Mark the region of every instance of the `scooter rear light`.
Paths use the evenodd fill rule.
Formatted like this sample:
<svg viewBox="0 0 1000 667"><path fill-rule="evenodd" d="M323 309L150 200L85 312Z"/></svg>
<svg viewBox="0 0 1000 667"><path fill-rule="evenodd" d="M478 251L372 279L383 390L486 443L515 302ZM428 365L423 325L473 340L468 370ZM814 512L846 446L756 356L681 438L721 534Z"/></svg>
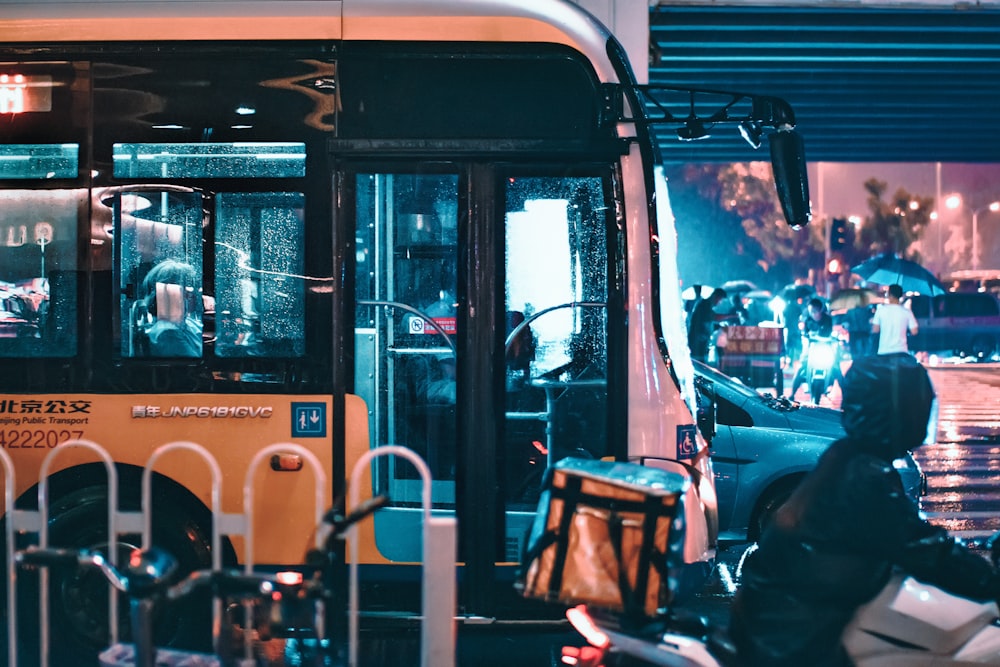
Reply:
<svg viewBox="0 0 1000 667"><path fill-rule="evenodd" d="M576 647L574 646L564 646L562 652L561 663L573 667L605 667L603 660L604 658L604 651L591 646Z"/></svg>
<svg viewBox="0 0 1000 667"><path fill-rule="evenodd" d="M587 641L590 645L602 650L607 648L610 644L610 638L596 624L586 610L585 605L579 605L566 610L566 616L571 624Z"/></svg>

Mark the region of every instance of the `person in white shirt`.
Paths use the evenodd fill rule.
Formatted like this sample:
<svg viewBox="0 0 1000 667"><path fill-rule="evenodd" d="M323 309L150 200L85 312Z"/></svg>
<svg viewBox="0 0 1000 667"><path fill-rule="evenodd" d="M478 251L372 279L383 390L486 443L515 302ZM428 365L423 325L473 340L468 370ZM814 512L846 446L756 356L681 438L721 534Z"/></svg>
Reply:
<svg viewBox="0 0 1000 667"><path fill-rule="evenodd" d="M907 332L914 336L919 329L916 320L909 309L900 304L903 293L900 285L889 285L887 292L887 303L878 305L872 320L872 334L879 334L879 342L877 354L908 353Z"/></svg>

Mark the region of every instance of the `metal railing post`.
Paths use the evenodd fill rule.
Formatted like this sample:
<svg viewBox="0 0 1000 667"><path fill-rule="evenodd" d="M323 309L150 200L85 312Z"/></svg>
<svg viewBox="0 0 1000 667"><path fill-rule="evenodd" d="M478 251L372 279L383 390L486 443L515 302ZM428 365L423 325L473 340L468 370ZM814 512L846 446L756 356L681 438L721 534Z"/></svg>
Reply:
<svg viewBox="0 0 1000 667"><path fill-rule="evenodd" d="M456 599L455 559L457 552L457 523L454 517L432 517L432 479L429 468L422 458L410 449L396 445L385 445L365 452L353 467L349 488L350 508L358 504L360 479L370 461L375 457L392 455L404 457L415 466L422 479L423 541L422 615L421 636L421 667L454 667L456 634L455 619ZM358 604L358 543L355 523L346 533L350 543L349 593L349 666L358 666L359 623Z"/></svg>

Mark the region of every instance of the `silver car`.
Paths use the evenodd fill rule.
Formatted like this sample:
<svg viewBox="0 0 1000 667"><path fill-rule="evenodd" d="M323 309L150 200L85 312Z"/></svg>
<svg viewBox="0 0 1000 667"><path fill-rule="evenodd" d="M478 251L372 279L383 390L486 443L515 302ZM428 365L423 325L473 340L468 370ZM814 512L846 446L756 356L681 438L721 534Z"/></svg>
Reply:
<svg viewBox="0 0 1000 667"><path fill-rule="evenodd" d="M719 539L723 544L756 540L776 509L786 500L805 474L814 468L820 456L832 442L844 436L839 410L800 404L757 391L707 365L694 361L700 405L711 405L714 396L716 431L710 438L719 509ZM908 494L917 503L926 492L926 480L916 461L909 454L894 462Z"/></svg>

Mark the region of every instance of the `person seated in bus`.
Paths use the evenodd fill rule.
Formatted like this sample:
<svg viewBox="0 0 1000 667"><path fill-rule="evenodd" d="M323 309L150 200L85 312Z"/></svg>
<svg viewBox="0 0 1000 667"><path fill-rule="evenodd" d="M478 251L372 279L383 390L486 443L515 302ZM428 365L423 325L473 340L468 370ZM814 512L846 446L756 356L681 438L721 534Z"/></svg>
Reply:
<svg viewBox="0 0 1000 667"><path fill-rule="evenodd" d="M200 280L194 268L189 264L175 260L167 259L155 265L143 279L141 304L146 314L143 321L138 324L148 344L148 355L156 357L201 357L203 326L198 305Z"/></svg>
<svg viewBox="0 0 1000 667"><path fill-rule="evenodd" d="M456 401L456 361L454 356L450 354L440 356L428 371L426 382L423 388L426 402L433 405L454 405Z"/></svg>

